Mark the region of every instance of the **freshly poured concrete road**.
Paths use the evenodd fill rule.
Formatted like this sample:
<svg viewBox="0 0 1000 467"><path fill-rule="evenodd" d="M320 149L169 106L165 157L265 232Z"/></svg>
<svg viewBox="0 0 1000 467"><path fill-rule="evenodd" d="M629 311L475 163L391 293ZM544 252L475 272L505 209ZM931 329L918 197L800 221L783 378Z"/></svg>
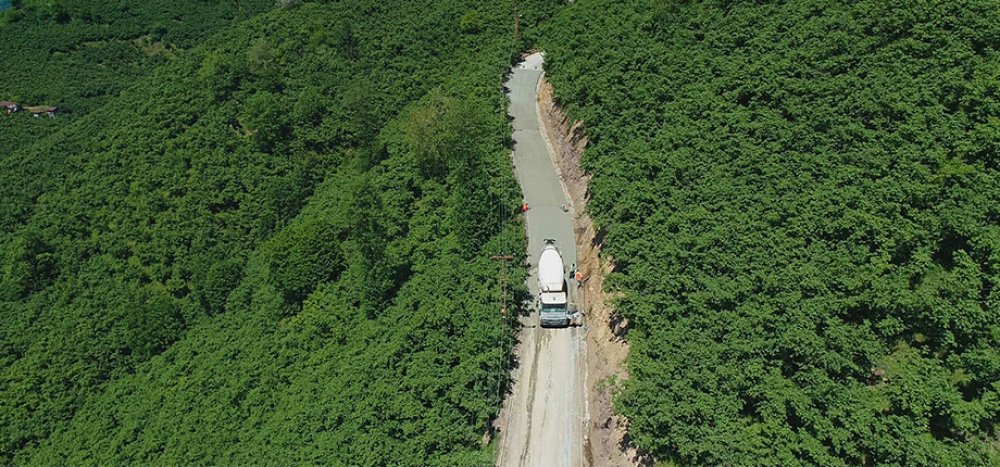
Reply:
<svg viewBox="0 0 1000 467"><path fill-rule="evenodd" d="M502 466L573 467L584 465L584 430L586 413L584 387L584 354L583 335L579 328L545 329L538 327L537 305L531 316L522 319L523 328L517 349L518 365L513 374L514 383L512 391L505 403L507 428L502 432L498 464ZM542 55L533 54L515 68L507 85L513 118L514 162L516 175L530 209L526 216L528 239L528 261L531 266L528 288L537 297L537 261L545 238L554 238L568 267L577 261L571 214L562 211L561 205L570 203L561 186L548 146L541 134L536 106L537 88L541 75ZM575 282L567 281L571 292L571 301L575 299Z"/></svg>

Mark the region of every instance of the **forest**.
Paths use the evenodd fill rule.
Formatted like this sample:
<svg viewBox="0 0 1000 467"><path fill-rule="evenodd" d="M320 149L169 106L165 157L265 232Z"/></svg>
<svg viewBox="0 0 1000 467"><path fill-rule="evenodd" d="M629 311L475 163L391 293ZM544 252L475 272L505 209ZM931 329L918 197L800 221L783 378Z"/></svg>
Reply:
<svg viewBox="0 0 1000 467"><path fill-rule="evenodd" d="M60 107L55 119L0 115L0 465L493 465L493 425L508 385L526 268L509 268L510 296L501 296L493 254L513 254L523 265L526 232L514 208L522 201L510 165L511 132L500 82L521 52L538 47L546 52L545 68L562 108L586 131L585 169L591 173L588 209L613 270L607 282L631 349L623 380L601 382L615 388L615 411L628 419L628 440L663 465L1000 465L1000 31L995 0L916 1L740 0L510 0L170 1L22 0L0 14L0 100ZM513 303L510 316L499 313L502 301Z"/></svg>
<svg viewBox="0 0 1000 467"><path fill-rule="evenodd" d="M498 218L499 206L516 206L520 198L508 158L509 132L499 85L520 47L512 33L511 4L451 0L419 5L402 1L347 0L333 3L267 2L56 2L57 15L26 7L0 25L0 36L33 29L52 35L49 52L67 47L50 72L68 81L31 78L3 90L18 99L50 99L70 106L73 118L56 117L46 131L22 130L0 162L0 464L184 464L481 465L493 463L492 445L485 443L507 382L515 324L500 313L494 253L524 251L524 228L511 213ZM141 58L128 44L151 33L171 54ZM94 37L96 54L123 67L107 68L81 54L82 37ZM17 60L30 60L46 48L28 41ZM525 9L526 26L552 9ZM113 10L126 4L138 10L120 17ZM523 284L524 270L516 270L509 282ZM16 114L7 125L36 122Z"/></svg>
<svg viewBox="0 0 1000 467"><path fill-rule="evenodd" d="M547 70L559 100L572 117L583 121L590 141L582 162L593 175L589 208L602 232L603 251L616 267L610 278L618 312L628 320L629 378L617 389L616 410L628 418L630 440L665 465L997 465L1000 461L1000 174L1000 25L993 0L918 2L794 0L776 1L579 0L561 10L541 34Z"/></svg>
<svg viewBox="0 0 1000 467"><path fill-rule="evenodd" d="M0 101L14 101L23 105L51 105L59 108L59 119L34 119L26 113L0 119L0 160L18 148L32 144L64 128L73 120L95 110L156 67L176 59L211 34L223 28L273 8L272 0L230 0L214 2L151 0L140 2L122 0L101 2L93 1L15 1L18 7L0 14L0 42L4 51L0 56Z"/></svg>

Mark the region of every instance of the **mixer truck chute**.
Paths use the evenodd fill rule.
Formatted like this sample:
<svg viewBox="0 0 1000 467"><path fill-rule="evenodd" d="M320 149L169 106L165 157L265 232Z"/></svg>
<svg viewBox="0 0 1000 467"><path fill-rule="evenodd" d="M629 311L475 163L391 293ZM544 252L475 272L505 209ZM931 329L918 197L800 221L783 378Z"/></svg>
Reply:
<svg viewBox="0 0 1000 467"><path fill-rule="evenodd" d="M542 250L539 259L538 282L541 306L540 311L540 326L565 326L570 324L570 314L567 285L563 260L561 254L555 244L555 239L545 239L545 245Z"/></svg>

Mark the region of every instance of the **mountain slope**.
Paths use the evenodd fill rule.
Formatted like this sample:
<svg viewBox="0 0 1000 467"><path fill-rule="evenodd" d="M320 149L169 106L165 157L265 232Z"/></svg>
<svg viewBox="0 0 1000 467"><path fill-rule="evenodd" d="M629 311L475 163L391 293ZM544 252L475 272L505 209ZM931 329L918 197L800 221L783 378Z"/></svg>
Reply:
<svg viewBox="0 0 1000 467"><path fill-rule="evenodd" d="M715 465L774 464L982 465L998 463L996 432L1000 418L1000 328L998 280L1000 181L997 156L1000 145L1000 42L993 1L897 4L874 0L844 4L814 0L677 2L580 0L563 10L548 28L544 44L548 74L571 117L584 120L589 143L583 163L592 172L590 209L604 233L604 251L616 260L610 283L622 296L615 306L629 322L629 376L617 403L635 443L663 461Z"/></svg>
<svg viewBox="0 0 1000 467"><path fill-rule="evenodd" d="M517 197L502 141L508 131L500 113L498 85L515 49L509 33L509 3L483 7L458 0L425 5L359 0L273 11L228 29L67 127L62 134L0 161L6 196L2 202L0 308L5 319L0 330L0 455L17 463L242 462L324 459L334 463L476 463L490 456L479 446L486 422L498 407L508 358L499 343L510 341L511 330L495 312L495 279L485 251L518 251L521 240L510 217L497 218L497 205L515 205ZM460 12L474 12L483 22L462 25Z"/></svg>
<svg viewBox="0 0 1000 467"><path fill-rule="evenodd" d="M59 119L35 119L24 113L0 120L0 158L45 138L102 105L158 66L170 62L221 29L273 8L272 0L251 0L208 2L177 0L154 0L139 2L117 1L72 1L36 2L28 0L24 5L0 14L0 40L4 53L0 55L0 100L13 100L23 105L52 105L60 108Z"/></svg>

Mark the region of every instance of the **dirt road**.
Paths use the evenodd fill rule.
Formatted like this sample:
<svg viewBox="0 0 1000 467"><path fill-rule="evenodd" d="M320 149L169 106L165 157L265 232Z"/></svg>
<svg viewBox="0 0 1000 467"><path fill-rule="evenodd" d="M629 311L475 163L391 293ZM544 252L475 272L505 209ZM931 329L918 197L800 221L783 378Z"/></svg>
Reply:
<svg viewBox="0 0 1000 467"><path fill-rule="evenodd" d="M546 329L538 327L537 308L530 316L522 319L524 325L517 349L518 364L512 375L514 382L512 391L505 403L498 462L499 466L577 467L587 463L584 455L587 411L585 392L585 357L584 334L582 328ZM555 238L567 264L576 262L576 247L572 224L571 214L563 211L560 206L571 204L561 185L549 149L541 135L536 105L537 91L543 57L535 53L515 68L507 85L511 102L510 111L513 118L514 160L516 174L530 208L526 215L528 239L528 261L532 267L527 286L537 297L537 259L545 238ZM575 291L576 283L569 281L570 290ZM576 294L571 294L571 301L576 299Z"/></svg>

